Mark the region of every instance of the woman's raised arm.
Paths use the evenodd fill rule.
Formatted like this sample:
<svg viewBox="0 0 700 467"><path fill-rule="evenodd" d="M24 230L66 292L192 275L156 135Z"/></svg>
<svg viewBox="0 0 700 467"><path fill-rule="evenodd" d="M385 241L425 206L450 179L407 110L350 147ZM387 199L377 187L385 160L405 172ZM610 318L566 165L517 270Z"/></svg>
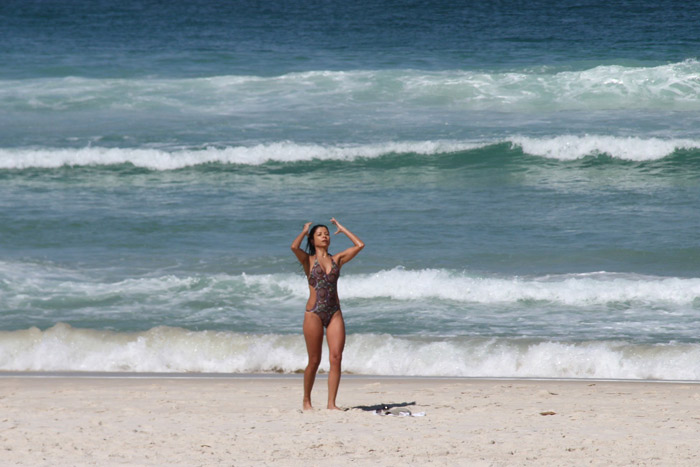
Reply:
<svg viewBox="0 0 700 467"><path fill-rule="evenodd" d="M339 229L334 234L344 233L353 243L353 246L337 254L338 264L339 267L353 259L365 246L363 242L359 238L338 222L335 218L331 218L331 222Z"/></svg>
<svg viewBox="0 0 700 467"><path fill-rule="evenodd" d="M301 233L295 238L291 245L291 249L297 258L304 268L305 272L308 274L309 263L308 259L309 257L308 253L301 248L301 244L304 238L308 233L311 222L305 223Z"/></svg>

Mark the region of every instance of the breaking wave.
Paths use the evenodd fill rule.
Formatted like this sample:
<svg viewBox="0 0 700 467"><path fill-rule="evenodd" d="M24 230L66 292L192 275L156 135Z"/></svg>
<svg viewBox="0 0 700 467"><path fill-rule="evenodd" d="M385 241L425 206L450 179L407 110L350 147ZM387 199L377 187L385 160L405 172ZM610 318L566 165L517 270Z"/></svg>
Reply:
<svg viewBox="0 0 700 467"><path fill-rule="evenodd" d="M248 146L210 147L185 149L127 148L91 147L77 148L0 148L0 169L19 170L34 168L51 169L62 167L107 166L128 164L142 168L159 171L174 170L210 164L257 166L270 163L279 164L326 161L352 162L359 160L374 160L397 155L401 157L457 155L467 158L477 155L482 158L508 157L517 158L519 150L526 155L564 161L576 160L591 156L606 155L614 159L638 162L660 160L686 150L695 156L700 155L700 140L627 137L599 135L564 135L540 138L516 136L502 140L486 141L403 141L355 145L328 145L287 142L265 143Z"/></svg>
<svg viewBox="0 0 700 467"><path fill-rule="evenodd" d="M642 345L619 341L603 342L562 342L538 340L467 338L436 339L369 334L348 335L344 359L344 372L372 375L487 377L619 378L630 379L700 380L700 344ZM9 332L0 330L0 371L74 371L260 373L278 372L293 373L302 372L306 364L306 352L301 335L245 334L231 332L189 331L177 328L159 327L143 332L125 333L72 328L64 323L43 331L33 328ZM328 371L328 361L323 361L321 371Z"/></svg>

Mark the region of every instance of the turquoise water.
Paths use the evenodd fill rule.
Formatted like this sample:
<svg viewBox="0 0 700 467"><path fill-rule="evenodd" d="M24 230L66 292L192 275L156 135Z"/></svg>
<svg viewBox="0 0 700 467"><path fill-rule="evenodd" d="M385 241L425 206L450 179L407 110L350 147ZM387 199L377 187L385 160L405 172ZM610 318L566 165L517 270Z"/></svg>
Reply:
<svg viewBox="0 0 700 467"><path fill-rule="evenodd" d="M307 291L304 277L288 246L306 221L325 222L335 216L368 245L342 272L339 290L349 334L344 365L356 373L476 376L528 376L699 379L700 233L700 116L697 6L680 4L550 2L428 5L404 2L309 3L200 2L196 3L75 2L4 2L0 78L0 370L294 372L306 365L300 328ZM333 237L332 251L350 246L346 237Z"/></svg>

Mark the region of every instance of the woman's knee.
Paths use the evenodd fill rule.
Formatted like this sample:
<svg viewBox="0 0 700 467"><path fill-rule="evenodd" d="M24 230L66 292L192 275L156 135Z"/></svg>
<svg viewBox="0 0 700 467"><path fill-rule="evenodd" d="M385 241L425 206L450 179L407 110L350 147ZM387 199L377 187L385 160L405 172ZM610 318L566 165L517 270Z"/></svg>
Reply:
<svg viewBox="0 0 700 467"><path fill-rule="evenodd" d="M309 356L308 361L308 367L315 370L319 367L321 362L321 358L320 355L318 356Z"/></svg>
<svg viewBox="0 0 700 467"><path fill-rule="evenodd" d="M329 357L330 365L333 366L337 366L341 365L342 359L342 351L333 351L329 353Z"/></svg>

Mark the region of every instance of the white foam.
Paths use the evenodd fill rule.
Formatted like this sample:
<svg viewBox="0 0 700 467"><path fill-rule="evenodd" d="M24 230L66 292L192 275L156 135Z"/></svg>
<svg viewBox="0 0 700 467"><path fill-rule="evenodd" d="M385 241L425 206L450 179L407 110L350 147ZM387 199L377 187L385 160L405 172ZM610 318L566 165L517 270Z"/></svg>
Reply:
<svg viewBox="0 0 700 467"><path fill-rule="evenodd" d="M435 299L466 303L489 304L504 304L528 301L537 301L581 307L619 303L684 306L691 305L700 298L700 278L662 277L600 272L529 277L496 277L478 276L468 272L442 269L409 270L399 267L393 269L361 274L343 274L338 286L342 299L381 299L399 301L430 301ZM286 273L267 274L209 275L176 276L170 274L156 277L130 278L119 281L103 281L54 268L34 267L16 267L12 263L0 262L0 279L4 286L4 292L0 297L0 305L8 309L17 309L25 300L35 298L47 303L54 299L67 303L76 300L83 304L93 301L98 305L106 298L118 298L125 304L148 303L153 306L158 303L173 307L189 300L204 300L214 304L239 300L242 305L249 297L263 297L271 302L302 301L309 296L303 275Z"/></svg>
<svg viewBox="0 0 700 467"><path fill-rule="evenodd" d="M440 102L439 97L448 98L451 105L467 109L512 112L583 110L650 109L683 110L697 110L700 105L696 97L700 91L700 62L692 59L682 62L652 67L598 66L588 70L576 71L526 70L490 73L475 71L459 71L407 74L402 79L405 83L406 99L427 99L433 96L432 103Z"/></svg>
<svg viewBox="0 0 700 467"><path fill-rule="evenodd" d="M415 338L370 334L352 334L348 336L344 359L344 371L362 374L432 376L596 378L700 380L700 344L645 345L622 342L578 342L526 341L513 339L453 338ZM0 331L0 371L87 371L256 373L261 372L299 372L306 366L306 352L302 335L242 334L233 332L191 331L175 328L161 327L142 332L124 333L73 328L62 323L44 331L34 328L17 331ZM328 372L328 362L325 358L320 368Z"/></svg>
<svg viewBox="0 0 700 467"><path fill-rule="evenodd" d="M399 141L359 145L328 145L287 142L274 142L248 146L212 147L197 149L166 149L86 147L73 149L63 148L0 148L0 169L52 168L82 166L100 166L128 164L153 170L172 170L212 163L247 165L259 165L269 162L289 163L319 160L353 161L359 158L376 158L391 154L401 154L440 155L472 150L502 143L508 143L521 148L526 154L561 160L573 160L592 155L607 154L615 158L637 161L657 160L668 156L681 149L700 149L700 140L627 137L604 135L561 135L557 136L535 138L523 136L514 136L503 140L481 141L432 140L424 141Z"/></svg>
<svg viewBox="0 0 700 467"><path fill-rule="evenodd" d="M303 354L303 342L297 342L289 337L276 335L260 336L206 331L192 332L176 328L161 327L138 333L120 333L87 329L76 329L64 324L59 324L45 331L41 331L36 328L11 332L0 332L0 368L21 371L124 371L145 372L190 371L213 372L250 372L273 371L277 368L303 365L299 360Z"/></svg>
<svg viewBox="0 0 700 467"><path fill-rule="evenodd" d="M583 136L565 135L552 137L536 138L522 136L510 138L511 143L522 148L524 153L560 160L574 160L589 156L604 154L620 159L636 161L644 161L662 159L681 149L700 149L700 140L627 137L620 137L601 135L587 135Z"/></svg>
<svg viewBox="0 0 700 467"><path fill-rule="evenodd" d="M537 277L490 277L476 276L469 273L439 269L406 270L402 267L369 274L345 274L339 283L339 293L345 299L362 299L385 298L393 300L424 300L437 299L471 303L493 304L526 301L542 301L577 306L620 302L661 303L684 305L692 304L700 295L700 279L630 275L600 272L596 273L556 275ZM284 275L261 275L257 276L246 276L247 283L265 285L270 293L273 287L278 287L302 298L307 292L299 277Z"/></svg>
<svg viewBox="0 0 700 467"><path fill-rule="evenodd" d="M48 111L85 110L176 110L191 113L218 115L255 111L269 112L298 110L300 104L309 109L328 106L368 110L379 103L392 108L396 114L418 108L432 108L518 112L576 110L646 109L679 110L700 110L700 63L696 59L650 67L609 65L583 70L528 69L504 71L462 70L431 71L408 69L338 71L318 70L267 77L239 75L176 79L147 78L129 79L103 79L74 77L0 81L0 104L9 109Z"/></svg>
<svg viewBox="0 0 700 467"><path fill-rule="evenodd" d="M272 161L289 163L302 161L323 160L351 161L360 158L374 158L393 153L439 154L468 150L489 144L466 141L422 141L410 142L406 141L359 145L335 145L299 144L291 142L279 142L235 147L173 150L126 148L89 147L77 149L47 148L38 148L0 149L0 169L55 168L66 166L97 166L127 164L155 170L171 170L211 163L258 165Z"/></svg>

